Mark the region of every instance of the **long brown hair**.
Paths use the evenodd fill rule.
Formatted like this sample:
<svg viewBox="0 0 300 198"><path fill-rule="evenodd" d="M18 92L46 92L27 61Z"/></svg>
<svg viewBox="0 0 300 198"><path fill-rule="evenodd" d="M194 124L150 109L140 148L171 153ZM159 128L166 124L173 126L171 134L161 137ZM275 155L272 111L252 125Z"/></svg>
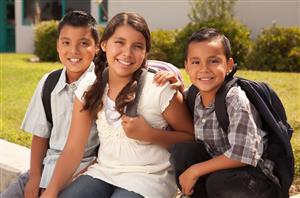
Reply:
<svg viewBox="0 0 300 198"><path fill-rule="evenodd" d="M85 92L84 96L85 102L83 110L87 110L91 112L93 118L97 119L97 113L103 108L103 104L102 97L104 93L105 87L101 86L101 82L103 70L108 66L107 64L106 53L99 47L100 49L94 61L96 67L95 69L96 79L94 83L89 90ZM150 31L146 22L144 18L139 15L135 13L122 12L116 15L110 20L105 29L99 44L101 47L101 43L108 40L114 33L117 27L124 25L129 25L144 36L146 43L146 52L149 52L151 46ZM137 82L141 73L141 68L145 67L146 60L144 60L142 65L138 70L134 72L132 80L121 90L116 99L116 109L122 116L124 113L124 109L127 104L134 100L136 93L137 86Z"/></svg>

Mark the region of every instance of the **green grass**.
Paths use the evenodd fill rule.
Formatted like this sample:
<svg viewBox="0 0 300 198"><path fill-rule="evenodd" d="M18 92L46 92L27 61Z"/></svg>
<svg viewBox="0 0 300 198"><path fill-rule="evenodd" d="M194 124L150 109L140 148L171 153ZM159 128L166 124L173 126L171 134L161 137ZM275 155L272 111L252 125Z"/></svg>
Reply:
<svg viewBox="0 0 300 198"><path fill-rule="evenodd" d="M0 54L0 77L1 75L0 84L0 113L1 117L0 122L0 138L22 145L30 147L31 135L22 131L19 129L27 107L31 97L40 78L47 72L62 66L58 63L53 63L49 62L41 63L32 63L27 60L34 55L28 54ZM292 140L293 147L296 160L296 172L299 178L300 174L300 73L267 72L249 71L239 71L237 75L247 78L260 81L264 81L270 84L276 91L280 97L286 109L289 122L295 130ZM188 78L184 70L182 70L185 83L189 84Z"/></svg>

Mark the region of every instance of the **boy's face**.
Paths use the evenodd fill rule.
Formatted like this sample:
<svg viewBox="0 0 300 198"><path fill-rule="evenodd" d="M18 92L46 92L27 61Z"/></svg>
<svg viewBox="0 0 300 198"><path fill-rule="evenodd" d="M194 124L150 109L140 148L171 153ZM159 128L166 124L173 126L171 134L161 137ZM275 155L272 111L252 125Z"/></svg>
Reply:
<svg viewBox="0 0 300 198"><path fill-rule="evenodd" d="M226 75L232 68L233 64L233 60L231 57L227 62L223 46L220 39L215 39L215 40L199 42L191 42L188 47L187 56L185 63L185 67L188 74L192 83L201 91L201 98L205 97L210 100L214 99L216 93L224 81Z"/></svg>
<svg viewBox="0 0 300 198"><path fill-rule="evenodd" d="M65 25L61 30L59 37L57 41L57 51L59 55L60 60L66 68L69 82L76 80L84 73L91 63L98 49L94 40L91 33L91 29L88 27L76 27L68 25Z"/></svg>

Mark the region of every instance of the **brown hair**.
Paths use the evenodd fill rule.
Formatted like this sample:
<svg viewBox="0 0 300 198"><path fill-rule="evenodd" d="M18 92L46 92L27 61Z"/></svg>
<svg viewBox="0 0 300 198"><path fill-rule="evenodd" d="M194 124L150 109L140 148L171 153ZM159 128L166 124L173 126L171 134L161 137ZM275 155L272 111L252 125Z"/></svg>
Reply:
<svg viewBox="0 0 300 198"><path fill-rule="evenodd" d="M89 90L84 93L85 104L84 105L83 110L89 110L94 118L97 119L97 113L103 108L103 104L102 97L104 93L105 87L101 86L101 82L103 70L107 67L107 63L106 54L100 47L100 49L94 61L96 67L95 69L96 79L94 83ZM146 43L146 52L149 52L151 46L150 31L146 22L144 18L139 15L135 13L122 12L116 15L110 20L105 29L99 44L101 47L101 43L108 40L114 33L117 27L124 25L129 25L144 36ZM124 110L125 106L135 98L137 86L137 82L141 73L141 68L145 67L146 60L144 60L141 66L138 70L134 72L132 80L121 90L116 99L116 110L122 115L124 114Z"/></svg>

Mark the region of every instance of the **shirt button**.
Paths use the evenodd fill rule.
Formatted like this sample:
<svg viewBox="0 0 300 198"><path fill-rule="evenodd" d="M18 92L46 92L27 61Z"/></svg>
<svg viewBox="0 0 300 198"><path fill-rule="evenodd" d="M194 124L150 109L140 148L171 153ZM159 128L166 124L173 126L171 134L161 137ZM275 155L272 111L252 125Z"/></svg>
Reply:
<svg viewBox="0 0 300 198"><path fill-rule="evenodd" d="M203 124L204 123L206 122L206 119L203 119L201 120Z"/></svg>

